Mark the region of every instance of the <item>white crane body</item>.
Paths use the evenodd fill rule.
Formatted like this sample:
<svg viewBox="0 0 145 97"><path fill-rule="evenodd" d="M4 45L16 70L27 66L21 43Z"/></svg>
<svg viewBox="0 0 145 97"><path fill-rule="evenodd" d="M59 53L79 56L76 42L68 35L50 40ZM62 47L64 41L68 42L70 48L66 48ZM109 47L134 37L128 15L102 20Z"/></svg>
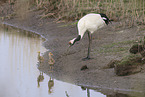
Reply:
<svg viewBox="0 0 145 97"><path fill-rule="evenodd" d="M78 33L81 37L81 40L83 36L86 31L88 31L92 34L93 33L97 30L101 28L105 25L106 25L105 22L100 15L101 14L96 14L90 13L92 14L88 14L83 17L78 21L78 26L77 24L78 29Z"/></svg>
<svg viewBox="0 0 145 97"><path fill-rule="evenodd" d="M77 25L78 31L78 36L77 38L73 38L73 39L69 41L70 46L74 45L75 43L76 42L83 38L84 35L87 30L88 32L89 43L88 50L88 54L86 58L84 59L90 59L90 47L92 40L92 34L99 29L105 26L106 25L107 25L111 22L108 17L104 14L100 13L100 14L91 13L89 14L88 14L83 17L79 20Z"/></svg>

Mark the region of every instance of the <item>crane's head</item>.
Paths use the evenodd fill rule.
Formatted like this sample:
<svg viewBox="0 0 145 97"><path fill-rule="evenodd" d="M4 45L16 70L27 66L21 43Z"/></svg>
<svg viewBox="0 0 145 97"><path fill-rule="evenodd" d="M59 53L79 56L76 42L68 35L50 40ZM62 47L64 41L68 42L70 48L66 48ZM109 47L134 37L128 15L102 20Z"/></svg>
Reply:
<svg viewBox="0 0 145 97"><path fill-rule="evenodd" d="M49 54L49 55L53 55L50 51Z"/></svg>
<svg viewBox="0 0 145 97"><path fill-rule="evenodd" d="M79 41L81 39L81 35L80 36L79 34L77 38L73 38L73 39L69 41L69 47L70 47L75 44L75 42Z"/></svg>
<svg viewBox="0 0 145 97"><path fill-rule="evenodd" d="M73 46L75 42L76 38L75 38L69 41L69 47Z"/></svg>

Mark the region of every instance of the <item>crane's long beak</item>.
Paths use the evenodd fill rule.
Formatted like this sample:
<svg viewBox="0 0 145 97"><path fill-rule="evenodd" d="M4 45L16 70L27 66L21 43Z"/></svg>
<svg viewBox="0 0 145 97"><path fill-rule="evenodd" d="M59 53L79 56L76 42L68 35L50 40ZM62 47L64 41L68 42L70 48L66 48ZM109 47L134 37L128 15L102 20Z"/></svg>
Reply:
<svg viewBox="0 0 145 97"><path fill-rule="evenodd" d="M66 51L66 53L68 53L71 46L72 45L69 45Z"/></svg>
<svg viewBox="0 0 145 97"><path fill-rule="evenodd" d="M72 45L69 45L68 48L69 49Z"/></svg>
<svg viewBox="0 0 145 97"><path fill-rule="evenodd" d="M69 45L67 49L67 51L70 49L71 45Z"/></svg>

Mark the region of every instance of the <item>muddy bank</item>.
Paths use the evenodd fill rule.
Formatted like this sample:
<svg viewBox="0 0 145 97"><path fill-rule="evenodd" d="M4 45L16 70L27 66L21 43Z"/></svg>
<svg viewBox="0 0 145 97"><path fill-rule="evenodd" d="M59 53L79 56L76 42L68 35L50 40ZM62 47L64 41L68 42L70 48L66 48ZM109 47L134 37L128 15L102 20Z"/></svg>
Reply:
<svg viewBox="0 0 145 97"><path fill-rule="evenodd" d="M54 22L53 23L54 19L43 19L39 18L39 13L42 11L33 11L24 19L18 18L20 17L14 16L13 18L2 20L0 21L3 25L4 24L12 26L25 30L40 34L41 35L46 38L46 40L43 45L44 46L50 51L54 54L54 58L56 62L54 66L53 72L50 72L48 62L48 52L44 53L45 62L39 66L39 70L43 71L44 72L50 76L56 79L71 83L78 85L87 87L95 89L102 92L107 95L111 93L128 93L136 95L141 94L139 95L143 95L139 97L144 97L145 87L144 88L145 78L145 73L144 69L139 73L127 76L122 76L120 77L115 75L114 70L115 69L104 69L104 67L108 63L113 59L120 60L121 58L129 53L129 49L136 40L144 35L145 31L145 30L141 30L139 27L135 27L126 29L119 29L119 30L113 27L118 23L114 22L108 26L107 26L93 34L93 38L91 55L92 59L87 61L82 61L82 58L86 57L87 53L88 39L86 34L83 39L79 42L77 43L67 51L68 47L68 41L73 38L78 36L77 35L77 30L76 25L70 25L73 23L60 23L58 24ZM83 71L80 70L83 65L87 65L88 69Z"/></svg>

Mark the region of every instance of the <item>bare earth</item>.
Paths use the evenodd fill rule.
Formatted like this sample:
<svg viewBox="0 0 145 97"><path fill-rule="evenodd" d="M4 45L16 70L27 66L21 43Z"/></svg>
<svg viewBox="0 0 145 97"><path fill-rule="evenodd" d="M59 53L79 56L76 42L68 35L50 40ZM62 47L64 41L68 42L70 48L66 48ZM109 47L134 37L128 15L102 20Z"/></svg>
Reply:
<svg viewBox="0 0 145 97"><path fill-rule="evenodd" d="M41 12L30 12L32 13L28 15L28 17L22 20L16 16L10 19L5 19L4 21L0 20L0 22L9 25L25 30L39 34L46 38L46 40L43 45L44 46L49 50L49 51L44 54L44 58L48 60L48 52L50 51L54 54L54 58L56 62L53 69L53 72L50 72L49 65L47 60L42 64L39 65L39 70L44 72L50 76L58 80L59 80L90 88L95 89L107 95L114 95L119 93L123 93L126 95L134 95L138 97L144 97L145 95L145 71L143 67L143 70L139 73L134 74L127 76L116 76L113 68L111 69L104 69L105 66L112 60L119 60L124 56L130 53L128 51L131 46L132 46L134 42L145 35L145 30L140 27L134 27L130 28L122 29L115 27L118 23L114 22L108 26L105 27L99 30L93 34L93 39L91 53L91 58L93 59L86 61L82 61L82 58L86 57L87 53L88 39L87 34L85 34L84 38L69 49L68 48L68 42L75 37L77 37L77 29L76 25L70 25L73 23L60 23L58 24L54 22L53 23L54 19L40 19L37 15ZM80 70L83 65L87 65L88 69L82 71ZM127 96L121 96L124 97L129 97Z"/></svg>

